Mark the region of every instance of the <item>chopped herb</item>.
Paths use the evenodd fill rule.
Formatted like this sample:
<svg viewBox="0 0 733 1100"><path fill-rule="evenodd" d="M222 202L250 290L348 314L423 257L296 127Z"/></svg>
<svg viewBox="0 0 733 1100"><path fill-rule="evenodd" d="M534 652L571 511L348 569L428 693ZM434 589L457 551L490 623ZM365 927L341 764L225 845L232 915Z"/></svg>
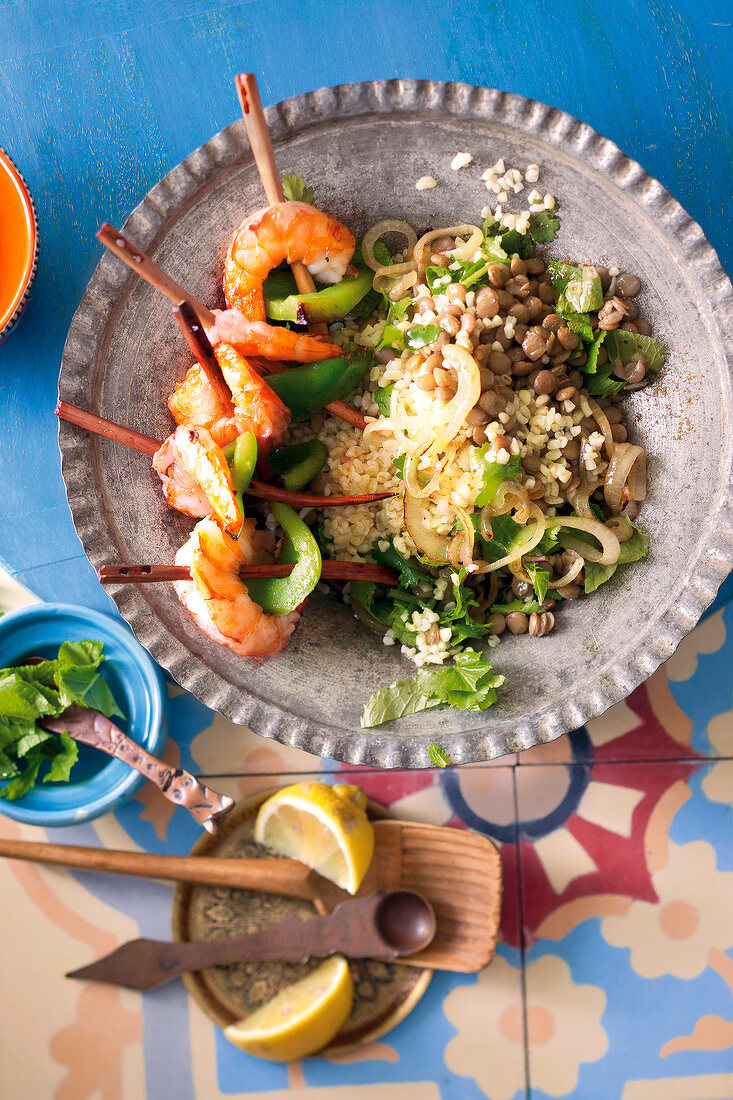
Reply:
<svg viewBox="0 0 733 1100"><path fill-rule="evenodd" d="M406 590L411 590L421 583L426 582L432 584L432 578L420 568L417 559L412 557L405 559L395 548L391 539L386 550L382 550L379 539L371 547L371 555L377 563L394 569L400 574L399 586Z"/></svg>
<svg viewBox="0 0 733 1100"><path fill-rule="evenodd" d="M558 233L560 225L559 219L556 215L557 203L553 211L544 211L530 215L529 226L529 235L536 244L544 244L551 243L556 237Z"/></svg>
<svg viewBox="0 0 733 1100"><path fill-rule="evenodd" d="M546 568L541 568L537 563L527 562L524 566L532 582L538 603L542 604L547 597L549 585L549 570Z"/></svg>
<svg viewBox="0 0 733 1100"><path fill-rule="evenodd" d="M378 388L374 393L374 400L379 410L385 417L390 415L390 407L391 397L394 387L394 382L384 387Z"/></svg>
<svg viewBox="0 0 733 1100"><path fill-rule="evenodd" d="M484 710L497 700L496 688L504 682L504 677L495 673L489 662L479 654L469 649L456 657L454 666L430 670L421 670L415 677L402 680L375 692L367 702L361 720L362 728L370 728L400 717L445 704L464 710Z"/></svg>
<svg viewBox="0 0 733 1100"><path fill-rule="evenodd" d="M391 266L393 263L393 259L385 242L380 239L375 242L373 249L374 258L379 262L381 266Z"/></svg>
<svg viewBox="0 0 733 1100"><path fill-rule="evenodd" d="M522 259L528 259L534 254L534 242L529 235L519 233L515 230L508 230L501 236L501 245L510 258L515 252Z"/></svg>
<svg viewBox="0 0 733 1100"><path fill-rule="evenodd" d="M102 661L103 643L88 640L80 642L66 642L61 645L56 659L39 664L0 669L0 779L10 781L0 791L0 797L10 800L20 798L36 784L44 769L49 768L42 777L43 782L67 781L78 754L78 745L66 732L57 735L37 725L37 720L46 717L57 717L73 704L98 710L108 717L121 715L110 690L98 670Z"/></svg>
<svg viewBox="0 0 733 1100"><path fill-rule="evenodd" d="M432 325L414 325L405 331L404 336L404 343L407 348L414 350L419 349L433 343L438 337L441 331L439 327Z"/></svg>
<svg viewBox="0 0 733 1100"><path fill-rule="evenodd" d="M576 270L577 274L573 273L566 281L562 291L559 298L558 305L562 302L565 308L569 311L577 313L585 313L598 310L603 306L603 292L600 278L593 268L584 267Z"/></svg>
<svg viewBox="0 0 733 1100"><path fill-rule="evenodd" d="M471 470L475 473L479 487L474 503L475 508L481 508L492 501L501 482L505 480L520 480L521 474L521 461L519 457L512 455L507 463L502 464L489 459L488 454L491 447L491 443L486 443L479 447L473 448L471 452Z"/></svg>
<svg viewBox="0 0 733 1100"><path fill-rule="evenodd" d="M314 204L316 198L315 191L310 186L305 184L303 178L293 174L287 174L282 179L282 190L285 199L291 201L301 201L308 204Z"/></svg>
<svg viewBox="0 0 733 1100"><path fill-rule="evenodd" d="M593 592L604 583L609 580L619 566L646 559L649 549L649 538L642 531L625 516L626 524L633 529L633 534L626 541L622 542L618 561L612 565L602 566L592 562L586 561L585 566L585 580L584 589L586 594Z"/></svg>
<svg viewBox="0 0 733 1100"><path fill-rule="evenodd" d="M442 768L449 766L450 762L444 750L434 743L430 742L428 749L428 755L431 762L436 766Z"/></svg>
<svg viewBox="0 0 733 1100"><path fill-rule="evenodd" d="M588 350L586 363L579 368L584 374L595 374L597 370L597 361L600 348L608 334L606 330L601 330L596 334L591 345Z"/></svg>
<svg viewBox="0 0 733 1100"><path fill-rule="evenodd" d="M661 369L665 361L664 351L659 341L652 337L620 329L608 332L605 344L611 362L615 364L617 357L621 359L622 365L626 366L630 362L643 357L647 370L656 373Z"/></svg>

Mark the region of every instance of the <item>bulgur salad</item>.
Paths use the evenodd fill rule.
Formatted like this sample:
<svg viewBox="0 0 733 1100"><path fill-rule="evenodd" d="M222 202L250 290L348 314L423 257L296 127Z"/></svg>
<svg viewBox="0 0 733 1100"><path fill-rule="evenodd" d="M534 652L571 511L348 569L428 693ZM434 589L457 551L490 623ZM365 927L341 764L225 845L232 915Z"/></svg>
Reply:
<svg viewBox="0 0 733 1100"><path fill-rule="evenodd" d="M393 494L382 501L326 511L313 529L325 556L386 565L399 572L398 588L355 580L335 592L368 628L420 667L417 676L382 688L366 704L361 724L366 727L442 704L477 710L491 706L503 681L485 657L507 635L547 636L567 603L591 594L621 567L646 557L650 540L634 522L646 493L646 452L628 439L623 419L623 396L646 385L663 365L665 353L634 302L642 287L638 276L571 258L551 259L544 254L560 228L556 197L533 190L522 214L505 213L503 203L539 178L539 165L529 165L524 174L500 161L482 177L498 200L495 209L485 208L479 223L430 228L420 234L410 224L393 218L379 222L365 234L353 263L373 271L372 288L348 315L328 326L332 338L346 349L374 352L374 363L350 400L368 419L363 430L324 412L290 427L287 444L319 440L328 451L323 468L310 485L313 491L332 496L384 491ZM457 154L451 166L457 171L471 162L470 154ZM417 188L433 187L433 177L421 177Z"/></svg>
<svg viewBox="0 0 733 1100"><path fill-rule="evenodd" d="M391 217L371 226L362 239L315 204L314 191L293 175L282 180L284 199L246 217L233 234L224 265L225 310L211 310L193 298L176 307L176 317L197 359L167 402L177 427L162 443L67 405L58 415L150 454L169 506L199 520L171 565L104 566L105 583L172 581L186 611L209 638L243 658L262 662L286 649L317 585L349 605L362 624L418 666L417 675L380 688L366 703L361 721L365 728L439 705L482 711L494 703L503 680L486 657L505 635L547 636L566 602L591 594L620 568L648 555L648 538L634 522L646 493L646 452L628 439L621 406L625 395L646 385L663 364L665 355L635 303L642 284L636 275L587 263L587 257L551 258L544 254L560 230L556 198L533 187L520 214L505 209L510 200L541 177L538 164L521 172L500 160L481 177L497 201L473 223L421 228ZM134 267L139 251L107 225L102 240ZM456 173L471 165L472 155L458 152L450 164ZM433 190L438 180L424 175L416 189Z"/></svg>

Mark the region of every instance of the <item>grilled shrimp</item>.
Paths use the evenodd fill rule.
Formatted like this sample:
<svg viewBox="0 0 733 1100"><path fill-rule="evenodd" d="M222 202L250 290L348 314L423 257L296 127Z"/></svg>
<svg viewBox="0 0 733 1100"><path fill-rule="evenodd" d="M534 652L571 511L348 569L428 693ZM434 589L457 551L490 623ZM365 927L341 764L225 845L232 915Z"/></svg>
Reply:
<svg viewBox="0 0 733 1100"><path fill-rule="evenodd" d="M252 431L257 439L259 452L263 455L280 444L290 421L290 412L270 386L251 366L245 357L229 344L219 343L214 350L234 402L228 409L222 406L201 368L197 364L189 370L185 378L175 389L169 400L169 408L177 423L206 428L219 446L224 446L245 431Z"/></svg>
<svg viewBox="0 0 733 1100"><path fill-rule="evenodd" d="M283 327L274 326L259 320L250 320L237 309L228 309L224 311L214 311L215 323L207 329L207 335L213 346L223 342L234 345L242 355L258 355L270 360L295 360L301 362L316 362L342 354L342 348L322 336L304 335Z"/></svg>
<svg viewBox="0 0 733 1100"><path fill-rule="evenodd" d="M242 527L242 517L236 499L229 467L222 452L206 429L180 425L153 456L153 465L163 481L165 498L170 505L185 514L196 517L207 516L212 512L225 532L236 537Z"/></svg>
<svg viewBox="0 0 733 1100"><path fill-rule="evenodd" d="M175 559L176 565L189 566L192 580L176 582L175 589L181 601L207 636L240 656L263 658L279 654L287 645L300 617L298 611L279 616L268 615L249 597L246 585L237 575L240 564L253 564L261 555L253 520L245 519L239 538L235 541L225 536L212 519L204 519L196 525L190 538L178 552Z"/></svg>
<svg viewBox="0 0 733 1100"><path fill-rule="evenodd" d="M266 316L263 295L263 283L269 272L283 263L302 262L319 283L337 283L342 279L354 251L355 241L353 234L333 217L303 202L288 201L275 204L254 214L241 225L233 236L224 267L224 293L228 305L239 310L252 321L264 321Z"/></svg>
<svg viewBox="0 0 733 1100"><path fill-rule="evenodd" d="M232 441L240 434L235 418L235 411L231 402L223 406L200 365L196 363L188 371L183 381L178 384L169 399L168 406L177 424L208 430L215 444L222 448Z"/></svg>

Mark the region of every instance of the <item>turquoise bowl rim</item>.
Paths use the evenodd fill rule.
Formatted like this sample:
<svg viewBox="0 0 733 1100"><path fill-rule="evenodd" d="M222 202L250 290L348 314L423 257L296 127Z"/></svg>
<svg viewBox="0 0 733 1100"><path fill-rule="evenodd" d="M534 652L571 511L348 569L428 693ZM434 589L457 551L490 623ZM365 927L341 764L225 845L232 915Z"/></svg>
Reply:
<svg viewBox="0 0 733 1100"><path fill-rule="evenodd" d="M125 700L117 700L131 717L127 730L130 736L154 755L160 755L167 740L167 689L159 667L126 626L107 615L84 607L54 603L41 603L12 612L0 618L0 667L6 667L31 654L34 646L60 645L62 641L92 637L102 641L125 689ZM20 822L46 827L82 824L114 810L138 791L146 781L145 777L120 760L111 758L93 775L77 783L41 784L13 803L0 798L0 813ZM14 635L17 639L15 653L9 643ZM19 642L27 634L27 641Z"/></svg>

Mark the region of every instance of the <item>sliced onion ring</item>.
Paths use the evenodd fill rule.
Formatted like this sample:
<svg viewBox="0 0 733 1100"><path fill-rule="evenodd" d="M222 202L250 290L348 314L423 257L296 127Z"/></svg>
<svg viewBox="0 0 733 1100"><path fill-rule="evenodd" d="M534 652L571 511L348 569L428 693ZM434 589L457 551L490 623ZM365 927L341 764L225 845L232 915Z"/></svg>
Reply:
<svg viewBox="0 0 733 1100"><path fill-rule="evenodd" d="M553 589L558 589L572 583L584 567L584 560L582 556L578 555L566 573L561 576L558 580L554 581L552 585Z"/></svg>
<svg viewBox="0 0 733 1100"><path fill-rule="evenodd" d="M604 437L604 443L609 460L612 458L616 445L613 439L611 425L605 413L597 402L592 397L588 397L588 403L594 418L595 418Z"/></svg>
<svg viewBox="0 0 733 1100"><path fill-rule="evenodd" d="M422 262L425 249L428 243L440 237L446 236L454 238L469 235L469 240L462 243L453 250L453 254L456 259L468 258L476 251L483 239L483 234L480 228L474 225L466 223L432 230L422 236L416 243L413 250L413 257L418 264ZM471 248L470 252L467 251L469 244ZM467 255L462 255L465 250Z"/></svg>
<svg viewBox="0 0 733 1100"><path fill-rule="evenodd" d="M364 236L362 243L362 255L365 263L376 272L384 269L374 255L374 245L385 233L397 233L405 237L407 241L407 251L414 250L417 240L417 236L412 226L404 220L392 219L383 219L373 225Z"/></svg>
<svg viewBox="0 0 733 1100"><path fill-rule="evenodd" d="M405 526L413 541L420 551L433 561L448 563L451 538L446 535L441 535L428 525L427 519L428 515L427 502L406 492L404 499L404 518Z"/></svg>
<svg viewBox="0 0 733 1100"><path fill-rule="evenodd" d="M526 539L509 554L495 562L481 564L475 572L480 573L493 572L511 563L519 560L539 543L545 531L545 516L539 507L530 501L530 518L534 519L535 523L533 528L528 528Z"/></svg>
<svg viewBox="0 0 733 1100"><path fill-rule="evenodd" d="M565 529L583 531L593 536L601 544L601 551L581 540L566 536L560 531L558 535L558 542L567 548L573 550L587 560L602 565L616 564L620 553L620 545L617 535L603 523L594 518L572 516L572 517L561 516L552 518L547 521L547 529Z"/></svg>
<svg viewBox="0 0 733 1100"><path fill-rule="evenodd" d="M641 447L626 442L617 444L605 475L604 496L607 504L614 514L619 514L624 503L623 496L624 488L629 481L629 495L636 500L644 500L646 495L646 453Z"/></svg>

